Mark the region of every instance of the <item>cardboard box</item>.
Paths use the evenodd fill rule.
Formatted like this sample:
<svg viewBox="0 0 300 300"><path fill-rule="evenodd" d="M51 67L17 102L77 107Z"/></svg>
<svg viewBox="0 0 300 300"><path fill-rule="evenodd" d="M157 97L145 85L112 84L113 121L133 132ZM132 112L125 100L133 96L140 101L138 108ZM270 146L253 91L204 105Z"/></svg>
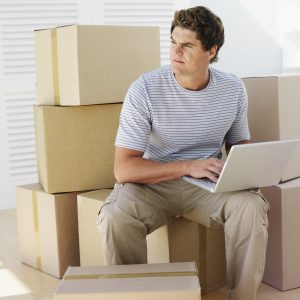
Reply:
<svg viewBox="0 0 300 300"><path fill-rule="evenodd" d="M248 94L249 102L249 108L248 112L249 124L251 135L251 140L255 142L277 140L296 138L300 138L300 124L299 120L300 102L300 75L280 75L276 76L243 78ZM300 176L300 146L299 144L291 157L282 177L283 181L291 179Z"/></svg>
<svg viewBox="0 0 300 300"><path fill-rule="evenodd" d="M201 300L199 280L197 274L197 269L195 263L188 263L157 264L121 265L115 265L96 267L70 267L67 271L63 279L60 283L54 294L54 299L59 300L66 300L70 299L83 300L95 299L110 300L128 299L129 300L183 300Z"/></svg>
<svg viewBox="0 0 300 300"><path fill-rule="evenodd" d="M70 193L51 195L44 192L39 184L30 184L16 187L16 195L17 215L20 255L22 262L56 277L61 278L69 266L79 266L79 252L78 233L76 193Z"/></svg>
<svg viewBox="0 0 300 300"><path fill-rule="evenodd" d="M168 225L160 228L147 236L148 263L154 263L196 261L199 268L198 272L202 283L201 284L202 294L218 288L226 284L226 267L225 248L224 233L223 229L215 229L207 228L197 223L185 219L181 217L177 219ZM94 266L104 264L104 259L100 235L96 227L95 222L99 210L111 190L98 190L77 195L78 212L80 256L81 266Z"/></svg>
<svg viewBox="0 0 300 300"><path fill-rule="evenodd" d="M170 258L170 262L196 261L201 285L202 294L206 293L226 285L226 268L225 245L225 240L223 227L219 229L208 228L197 223L180 217L168 225L169 240Z"/></svg>
<svg viewBox="0 0 300 300"><path fill-rule="evenodd" d="M47 193L56 193L76 191L83 191L104 188L113 188L115 181L113 173L114 149L114 143L119 121L119 116L122 104L110 104L108 105L99 105L72 107L50 106L38 106L34 107L38 170L39 181Z"/></svg>
<svg viewBox="0 0 300 300"><path fill-rule="evenodd" d="M300 207L300 179L296 179L286 183L260 189L268 200L271 208L268 216L269 222L269 231L268 245L266 259L266 263L263 281L268 284L283 291L300 287Z"/></svg>
<svg viewBox="0 0 300 300"><path fill-rule="evenodd" d="M35 47L37 90L38 105L81 105L122 102L131 83L143 73L156 68L160 66L160 44L159 27L125 26L90 25L72 25L35 31Z"/></svg>
<svg viewBox="0 0 300 300"><path fill-rule="evenodd" d="M105 200L112 190L108 189L101 190L98 190L77 195L78 213L79 239L80 257L81 266L91 266L104 265L104 256L100 234L96 226L96 219L99 211ZM165 263L169 262L169 251L167 225L158 229L147 236L147 247L148 263Z"/></svg>

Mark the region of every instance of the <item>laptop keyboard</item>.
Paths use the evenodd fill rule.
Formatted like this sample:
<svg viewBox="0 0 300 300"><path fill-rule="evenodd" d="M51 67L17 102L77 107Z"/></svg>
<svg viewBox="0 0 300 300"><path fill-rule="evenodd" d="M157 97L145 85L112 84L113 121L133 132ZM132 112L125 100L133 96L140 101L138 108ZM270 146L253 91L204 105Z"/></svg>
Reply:
<svg viewBox="0 0 300 300"><path fill-rule="evenodd" d="M207 185L213 187L217 184L216 183L212 181L208 178L200 178L202 179L197 179L199 180L206 184Z"/></svg>

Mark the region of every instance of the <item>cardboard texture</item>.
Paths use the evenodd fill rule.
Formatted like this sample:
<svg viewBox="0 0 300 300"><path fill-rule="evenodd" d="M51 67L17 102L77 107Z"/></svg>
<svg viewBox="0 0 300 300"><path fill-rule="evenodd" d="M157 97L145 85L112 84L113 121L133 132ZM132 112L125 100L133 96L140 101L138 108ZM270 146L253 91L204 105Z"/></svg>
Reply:
<svg viewBox="0 0 300 300"><path fill-rule="evenodd" d="M160 66L160 44L159 27L125 26L91 25L72 25L35 31L35 46L37 93L38 105L83 105L122 102L131 83L144 73Z"/></svg>
<svg viewBox="0 0 300 300"><path fill-rule="evenodd" d="M269 227L268 231L269 235L265 270L263 280L266 283L274 287L283 291L300 287L300 221L299 217L300 213L300 179L296 179L276 186L261 188L262 192L268 200L271 208L268 216L269 222Z"/></svg>
<svg viewBox="0 0 300 300"><path fill-rule="evenodd" d="M208 228L197 223L180 217L168 225L170 256L170 262L196 261L198 267L198 271L201 284L201 290L203 294L223 286L226 285L226 267L225 246L224 229L218 229Z"/></svg>
<svg viewBox="0 0 300 300"><path fill-rule="evenodd" d="M256 77L248 78L243 78L247 90L249 101L248 116L251 135L251 141L255 142L277 140L296 138L300 138L300 124L299 120L300 100L300 75L279 75L277 76ZM283 181L295 178L300 176L300 146L299 144L291 157L282 177Z"/></svg>
<svg viewBox="0 0 300 300"><path fill-rule="evenodd" d="M100 234L96 226L96 219L99 211L105 200L111 192L111 189L104 189L102 190L98 190L81 194L77 196L78 212L79 242L81 266L91 266L104 265L104 256ZM164 226L153 232L147 236L147 249L148 263L165 263L169 262L169 254L168 237L167 226Z"/></svg>
<svg viewBox="0 0 300 300"><path fill-rule="evenodd" d="M179 300L183 299L188 300L197 300L201 299L199 280L197 274L197 269L195 263L189 262L184 263L162 264L117 265L95 267L69 267L63 279L60 283L54 294L54 299L59 300L66 300L70 299L83 300L95 299L110 300L119 300L120 298L134 300Z"/></svg>
<svg viewBox="0 0 300 300"><path fill-rule="evenodd" d="M119 116L122 104L110 104L108 105L99 105L72 107L50 106L38 106L34 107L35 126L37 153L37 160L39 181L47 193L58 193L76 191L83 191L104 188L113 188L115 181L113 173L114 149L114 143L119 121Z"/></svg>
<svg viewBox="0 0 300 300"><path fill-rule="evenodd" d="M16 197L17 211L18 231L21 261L26 264L41 270L55 277L61 278L69 265L75 266L79 266L79 253L78 230L77 216L76 193L69 193L52 195L45 193L39 184L33 184L16 187Z"/></svg>

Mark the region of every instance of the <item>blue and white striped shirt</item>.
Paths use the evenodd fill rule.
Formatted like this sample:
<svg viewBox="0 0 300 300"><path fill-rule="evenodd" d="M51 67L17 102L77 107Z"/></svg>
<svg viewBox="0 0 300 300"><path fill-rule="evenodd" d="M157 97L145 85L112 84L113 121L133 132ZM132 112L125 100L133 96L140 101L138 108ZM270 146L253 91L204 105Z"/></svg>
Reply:
<svg viewBox="0 0 300 300"><path fill-rule="evenodd" d="M170 65L168 65L142 75L131 86L125 98L120 118L120 122L115 145L121 147L144 152L144 158L163 162L187 159L202 159L212 157L221 157L221 147L225 139L230 145L250 138L247 116L247 93L241 80L233 75L209 67L210 79L207 87L199 91L193 91L185 89L176 81Z"/></svg>

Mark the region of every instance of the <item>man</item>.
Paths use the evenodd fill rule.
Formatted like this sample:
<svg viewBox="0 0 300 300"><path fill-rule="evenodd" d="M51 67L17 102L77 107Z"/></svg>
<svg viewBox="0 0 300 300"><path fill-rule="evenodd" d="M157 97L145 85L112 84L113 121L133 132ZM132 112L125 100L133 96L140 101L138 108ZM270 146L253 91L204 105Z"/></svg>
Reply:
<svg viewBox="0 0 300 300"><path fill-rule="evenodd" d="M116 140L115 165L115 175L118 182L99 213L98 226L104 240L106 263L111 264L147 263L146 235L180 215L208 226L218 223L224 225L225 234L228 283L230 290L230 300L252 300L256 298L256 292L262 278L264 268L267 239L267 219L268 205L259 192L245 191L213 194L182 180L182 176L187 175L198 178L206 177L215 182L222 169L221 148L224 142L228 151L232 145L248 142L250 138L247 117L247 98L245 89L240 79L210 67L210 63L217 61L217 55L224 41L224 30L221 20L208 9L200 6L176 12L171 26L171 66L165 66L143 75L132 84L125 99L120 119L120 124Z"/></svg>

